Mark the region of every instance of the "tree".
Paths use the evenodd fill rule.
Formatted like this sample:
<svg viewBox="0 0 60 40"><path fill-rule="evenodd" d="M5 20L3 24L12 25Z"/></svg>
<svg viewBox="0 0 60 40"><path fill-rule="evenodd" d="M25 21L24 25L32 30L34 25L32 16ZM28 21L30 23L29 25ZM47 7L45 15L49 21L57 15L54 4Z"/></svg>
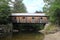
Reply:
<svg viewBox="0 0 60 40"><path fill-rule="evenodd" d="M37 11L34 13L44 13L41 11Z"/></svg>
<svg viewBox="0 0 60 40"><path fill-rule="evenodd" d="M52 22L53 24L56 24L56 23L60 25L60 0L44 0L45 3L46 3L45 5L48 5L46 7L44 6L45 9L44 10L47 14L49 16L50 19L50 22ZM45 10L46 10L46 11Z"/></svg>
<svg viewBox="0 0 60 40"><path fill-rule="evenodd" d="M13 11L15 13L23 13L27 12L25 7L23 3L21 2L24 0L14 0L16 1L12 4L14 4Z"/></svg>
<svg viewBox="0 0 60 40"><path fill-rule="evenodd" d="M10 8L8 4L8 1L4 0L0 0L0 24L5 24L9 23L9 19L8 21L11 11L10 13Z"/></svg>

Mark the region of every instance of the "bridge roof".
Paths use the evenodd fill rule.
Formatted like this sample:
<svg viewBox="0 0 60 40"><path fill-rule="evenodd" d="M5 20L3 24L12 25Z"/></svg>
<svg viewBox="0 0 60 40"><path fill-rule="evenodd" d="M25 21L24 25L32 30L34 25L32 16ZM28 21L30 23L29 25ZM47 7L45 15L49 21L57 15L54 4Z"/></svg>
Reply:
<svg viewBox="0 0 60 40"><path fill-rule="evenodd" d="M44 13L12 13L11 16L46 16L46 14Z"/></svg>

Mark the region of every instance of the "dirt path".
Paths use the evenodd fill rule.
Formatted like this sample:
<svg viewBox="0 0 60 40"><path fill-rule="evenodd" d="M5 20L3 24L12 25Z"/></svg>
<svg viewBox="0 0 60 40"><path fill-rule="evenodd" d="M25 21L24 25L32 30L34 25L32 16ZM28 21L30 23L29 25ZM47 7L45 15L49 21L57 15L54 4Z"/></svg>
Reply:
<svg viewBox="0 0 60 40"><path fill-rule="evenodd" d="M45 35L45 36L44 40L60 40L60 31L53 34L51 34Z"/></svg>

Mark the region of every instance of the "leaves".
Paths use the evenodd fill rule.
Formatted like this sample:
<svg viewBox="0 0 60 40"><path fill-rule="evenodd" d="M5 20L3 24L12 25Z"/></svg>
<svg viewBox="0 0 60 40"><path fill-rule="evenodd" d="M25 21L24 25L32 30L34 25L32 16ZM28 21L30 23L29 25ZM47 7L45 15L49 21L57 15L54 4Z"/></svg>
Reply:
<svg viewBox="0 0 60 40"><path fill-rule="evenodd" d="M0 0L1 5L0 6L0 24L8 23L10 21L8 19L11 12L10 13L10 8L8 4L8 1L4 0Z"/></svg>
<svg viewBox="0 0 60 40"><path fill-rule="evenodd" d="M45 11L48 16L49 14L50 20L53 24L54 23L60 24L60 0L52 0L54 1L49 0L45 0L45 4L46 2L48 5L45 7L44 5L44 11ZM48 3L49 2L51 4L48 4ZM49 8L49 6L50 6L50 7ZM48 11L48 12L47 13L47 11ZM47 1L48 1L48 2L47 2Z"/></svg>
<svg viewBox="0 0 60 40"><path fill-rule="evenodd" d="M13 2L14 6L13 9L14 7L13 12L16 13L23 13L27 12L25 7L23 3L22 4L22 0L15 0L14 4Z"/></svg>

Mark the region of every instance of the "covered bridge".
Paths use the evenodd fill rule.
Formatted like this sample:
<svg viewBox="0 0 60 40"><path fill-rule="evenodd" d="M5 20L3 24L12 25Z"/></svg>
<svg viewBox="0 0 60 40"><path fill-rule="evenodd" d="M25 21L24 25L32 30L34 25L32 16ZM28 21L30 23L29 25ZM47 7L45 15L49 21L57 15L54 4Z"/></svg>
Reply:
<svg viewBox="0 0 60 40"><path fill-rule="evenodd" d="M48 21L48 15L47 17L45 13L12 13L11 16L12 23L47 23Z"/></svg>
<svg viewBox="0 0 60 40"><path fill-rule="evenodd" d="M11 20L13 24L13 29L16 30L29 30L31 31L34 30L32 31L39 30L43 29L45 24L48 23L48 15L47 17L45 13L12 13L10 17L11 17Z"/></svg>

